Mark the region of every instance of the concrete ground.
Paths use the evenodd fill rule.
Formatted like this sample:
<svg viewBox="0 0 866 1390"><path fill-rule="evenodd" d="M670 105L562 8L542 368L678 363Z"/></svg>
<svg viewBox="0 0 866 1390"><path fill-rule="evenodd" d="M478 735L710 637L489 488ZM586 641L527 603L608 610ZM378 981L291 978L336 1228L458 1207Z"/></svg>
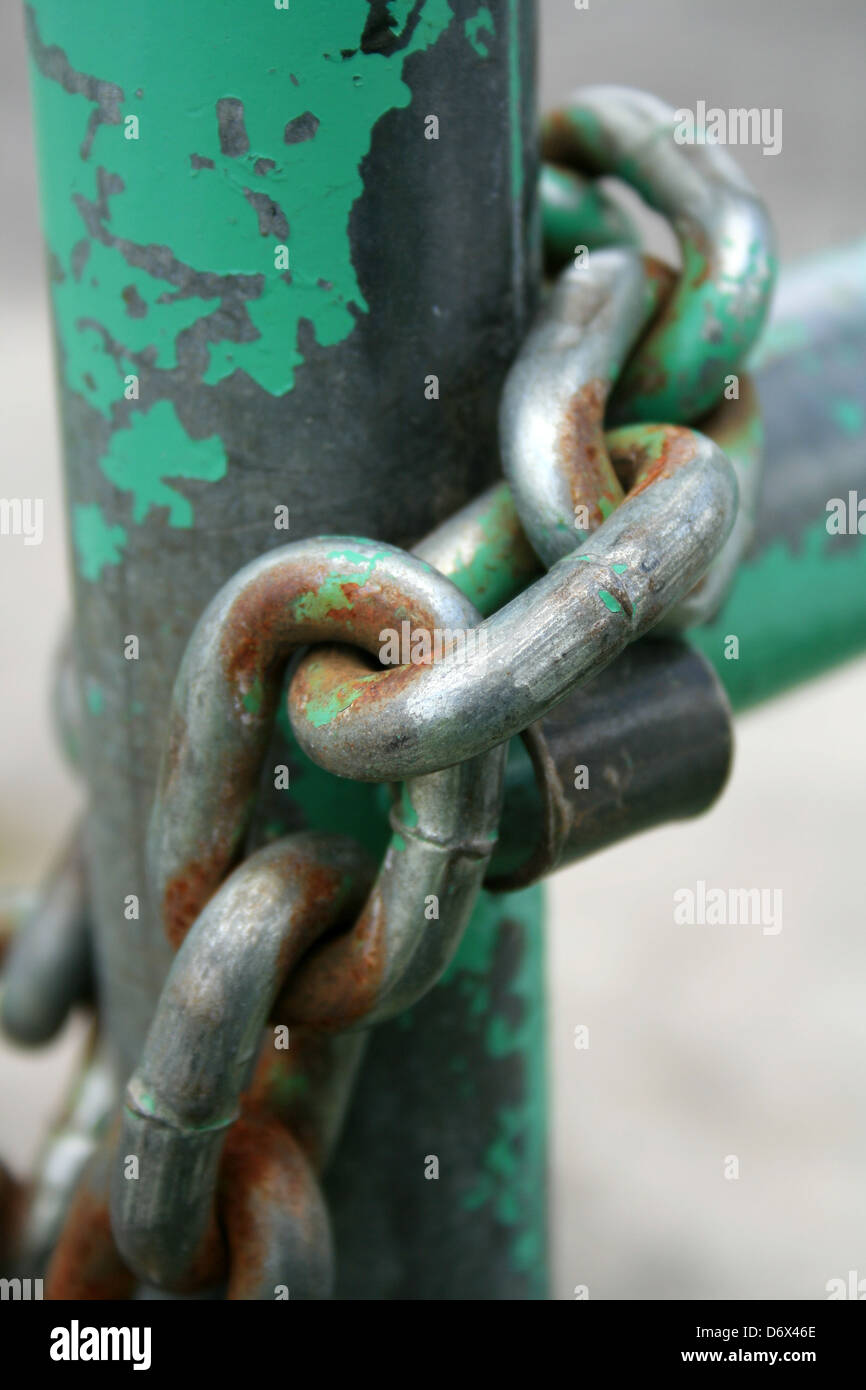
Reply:
<svg viewBox="0 0 866 1390"><path fill-rule="evenodd" d="M866 661L859 661L741 720L735 771L722 803L700 821L657 831L557 876L550 887L553 1292L564 1300L585 1284L592 1298L823 1298L828 1279L866 1272L866 1137L863 894L863 789L866 766ZM784 114L784 145L779 157L737 151L775 213L786 258L861 235L866 219L859 108L866 16L860 1L730 0L722 7L700 0L594 0L581 12L568 0L542 0L542 90L547 105L578 82L614 80L652 88L680 105L780 107ZM42 496L46 501L46 539L42 548L0 545L0 650L4 657L0 730L0 885L35 882L74 817L78 796L55 751L46 698L51 652L67 606L66 558L46 304L42 286L29 127L20 97L23 53L18 12L11 6L0 17L0 151L10 208L2 228L4 330L0 341L1 495ZM26 1167L61 1093L82 1037L78 1020L55 1047L32 1057L0 1046L0 1152L18 1168ZM753 927L679 927L672 924L672 892L699 879L711 884L779 887L783 893L783 930L772 937ZM578 1025L589 1027L589 1049L574 1049Z"/></svg>

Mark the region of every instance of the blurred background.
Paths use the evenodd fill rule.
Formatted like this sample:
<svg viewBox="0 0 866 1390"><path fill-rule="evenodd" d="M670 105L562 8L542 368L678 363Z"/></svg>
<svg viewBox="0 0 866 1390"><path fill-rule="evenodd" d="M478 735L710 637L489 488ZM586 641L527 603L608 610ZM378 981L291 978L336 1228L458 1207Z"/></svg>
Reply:
<svg viewBox="0 0 866 1390"><path fill-rule="evenodd" d="M592 1298L823 1298L829 1278L866 1277L866 1051L863 812L866 765L866 661L859 660L738 720L735 771L719 806L698 822L670 826L606 852L551 880L549 930L553 1297L567 1299L583 1284ZM777 107L783 110L783 149L777 157L738 147L736 157L771 207L784 262L864 235L866 208L861 111L866 12L861 0L725 0L593 0L577 11L572 0L540 0L540 98L547 107L579 83L610 81L649 88L678 106ZM43 276L21 10L15 2L0 11L0 152L6 196L1 229L0 495L45 498L44 545L0 544L0 653L3 711L0 727L0 890L10 894L35 882L63 841L78 808L78 793L57 752L48 707L51 659L68 607L67 561L47 300ZM54 1047L29 1055L0 1043L0 1152L17 1171L25 1172L64 1090L84 1033L76 1019ZM782 888L785 926L773 937L754 927L674 927L672 892L696 881ZM589 1028L589 1049L574 1049L576 1026ZM739 1179L724 1177L730 1155L739 1158ZM665 250L665 232L653 224L649 240Z"/></svg>

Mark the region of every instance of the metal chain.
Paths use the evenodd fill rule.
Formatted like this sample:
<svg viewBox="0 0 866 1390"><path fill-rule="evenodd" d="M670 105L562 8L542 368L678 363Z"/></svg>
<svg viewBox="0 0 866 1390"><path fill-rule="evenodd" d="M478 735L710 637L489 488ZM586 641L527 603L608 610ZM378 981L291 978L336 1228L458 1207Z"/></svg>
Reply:
<svg viewBox="0 0 866 1390"><path fill-rule="evenodd" d="M126 1099L119 1133L108 1137L72 1208L54 1263L53 1296L94 1286L109 1268L117 1288L133 1276L168 1289L193 1289L224 1279L233 1298L324 1295L332 1277L328 1222L317 1179L339 1129L367 1028L414 1003L435 983L460 943L496 841L507 739L524 734L574 686L595 676L631 641L663 622L677 627L703 620L717 608L749 535L759 477L760 433L753 391L737 373L763 322L773 279L771 231L761 205L722 150L674 143L672 110L645 93L590 87L544 124L544 153L554 162L541 181L550 265L597 232L596 243L629 240L627 221L583 175L618 174L670 219L681 245L679 276L631 249L595 250L559 276L507 379L499 421L505 482L485 494L418 544L414 554L353 537L318 538L276 550L245 568L219 592L193 632L176 682L148 849L153 881L176 956ZM241 860L287 663L303 645L288 697L293 728L302 747L320 766L345 777L404 783L394 801L391 842L375 880L356 847L334 836L293 835ZM383 670L371 661L390 627L414 641L445 633L445 652ZM110 1183L114 1250L81 1261L82 1221L104 1210ZM303 1063L318 1076L315 1094L300 1102L293 1081ZM739 398L719 404L725 386L737 379Z"/></svg>

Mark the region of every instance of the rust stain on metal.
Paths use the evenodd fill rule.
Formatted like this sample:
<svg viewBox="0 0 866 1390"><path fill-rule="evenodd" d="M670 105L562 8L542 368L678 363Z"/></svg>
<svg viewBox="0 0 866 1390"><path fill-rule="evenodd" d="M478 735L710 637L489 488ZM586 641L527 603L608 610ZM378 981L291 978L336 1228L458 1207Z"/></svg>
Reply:
<svg viewBox="0 0 866 1390"><path fill-rule="evenodd" d="M381 892L375 887L351 931L323 944L303 963L278 998L272 1016L275 1021L289 1025L303 1023L321 1030L344 1027L364 1017L377 1001L386 965L387 915Z"/></svg>
<svg viewBox="0 0 866 1390"><path fill-rule="evenodd" d="M250 1094L293 1134L317 1172L321 1171L327 1156L326 1145L328 1136L323 1131L321 1097L326 1094L334 1073L336 1036L298 1025L291 1028L291 1048L286 1051L278 1051L266 1045L260 1054Z"/></svg>
<svg viewBox="0 0 866 1390"><path fill-rule="evenodd" d="M293 1215L297 1236L313 1250L316 1241L315 1212L321 1209L322 1201L314 1171L296 1139L280 1123L251 1100L227 1137L220 1167L217 1202L230 1253L230 1270L227 1299L242 1300L255 1296L263 1282L272 1241L267 1214L270 1209Z"/></svg>
<svg viewBox="0 0 866 1390"><path fill-rule="evenodd" d="M85 1173L71 1205L47 1273L44 1296L50 1300L123 1300L131 1297L137 1281L120 1256L112 1235L107 1192L94 1191Z"/></svg>
<svg viewBox="0 0 866 1390"><path fill-rule="evenodd" d="M297 713L304 715L311 700L317 703L337 695L353 706L359 705L363 708L387 707L387 703L398 693L421 678L433 663L419 662L381 668L370 664L364 654L355 649L334 645L319 647L300 663L293 677L290 689L290 704Z"/></svg>
<svg viewBox="0 0 866 1390"><path fill-rule="evenodd" d="M664 304L678 283L679 277L677 272L665 262L653 256L645 255L642 260L646 276L653 286L658 297L660 306Z"/></svg>
<svg viewBox="0 0 866 1390"><path fill-rule="evenodd" d="M571 399L565 411L557 442L558 462L570 482L573 505L586 507L589 514L589 530L595 530L624 497L610 460L605 442L603 425L608 383L597 377L586 383ZM606 499L609 505L602 508L601 499Z"/></svg>
<svg viewBox="0 0 866 1390"><path fill-rule="evenodd" d="M638 495L660 479L670 477L679 469L694 459L697 452L697 446L692 432L686 428L675 426L643 427L662 436L661 445L658 452L647 443L637 441L626 447L615 446L611 454L620 479L631 497Z"/></svg>
<svg viewBox="0 0 866 1390"><path fill-rule="evenodd" d="M225 875L225 855L217 849L212 856L191 862L168 882L165 889L162 910L166 935L174 950L179 948L191 926Z"/></svg>
<svg viewBox="0 0 866 1390"><path fill-rule="evenodd" d="M406 595L384 578L373 585L346 577L337 584L346 604L323 607L315 619L294 616L296 603L321 591L335 577L323 567L302 572L273 570L247 586L232 606L221 642L222 669L230 685L245 692L258 680L264 680L287 660L287 646L335 640L334 625L346 630L349 640L376 654L379 631L394 624L398 615L409 620L413 627L432 631L436 625L435 615L407 599Z"/></svg>

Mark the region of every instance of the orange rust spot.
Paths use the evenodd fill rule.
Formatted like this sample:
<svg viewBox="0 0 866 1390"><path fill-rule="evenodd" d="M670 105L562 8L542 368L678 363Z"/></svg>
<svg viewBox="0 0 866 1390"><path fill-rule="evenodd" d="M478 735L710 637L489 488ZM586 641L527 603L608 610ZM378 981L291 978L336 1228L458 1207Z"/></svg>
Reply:
<svg viewBox="0 0 866 1390"><path fill-rule="evenodd" d="M268 572L246 588L232 606L221 642L221 662L226 679L236 690L247 691L256 680L266 681L273 668L284 661L293 645L341 639L344 630L357 644L375 652L380 629L394 625L398 611L416 627L435 628L436 617L421 606L408 603L406 594L382 576L374 586L350 579L339 583L350 607L334 607L324 611L314 622L292 617L295 602L323 586L332 575L322 566L306 566ZM335 625L340 629L339 635L332 632Z"/></svg>
<svg viewBox="0 0 866 1390"><path fill-rule="evenodd" d="M339 913L344 885L343 874L337 869L308 861L297 863L296 871L292 876L292 886L295 903L295 915L298 926L282 943L276 969L283 979L299 958L303 955L325 930L332 926ZM289 860L296 860L296 856L287 848Z"/></svg>
<svg viewBox="0 0 866 1390"><path fill-rule="evenodd" d="M589 516L589 529L594 530L600 525L611 508L622 500L623 494L607 452L603 427L604 413L608 388L606 382L596 378L586 383L572 398L566 410L557 441L557 456L559 465L570 484L573 505L587 508ZM612 505L604 510L600 504L604 498Z"/></svg>
<svg viewBox="0 0 866 1390"><path fill-rule="evenodd" d="M427 664L409 664L384 668L373 665L367 656L356 649L329 645L316 648L299 664L292 681L290 695L291 706L303 716L311 699L319 701L338 691L347 696L356 688L360 691L351 706L370 707L389 700L419 678L424 670L429 669ZM378 678L370 681L371 673Z"/></svg>
<svg viewBox="0 0 866 1390"><path fill-rule="evenodd" d="M280 631L286 624L286 615L293 602L309 591L310 587L324 579L324 571L308 565L302 575L296 566L268 570L246 586L232 604L221 643L221 652L223 671L229 683L240 691L248 690L257 679L262 679L274 657Z"/></svg>
<svg viewBox="0 0 866 1390"><path fill-rule="evenodd" d="M291 1025L301 1023L326 1031L345 1026L363 1018L376 1002L386 962L387 919L380 891L374 888L361 915L350 932L324 943L303 962L277 1001L273 1016L276 1021Z"/></svg>
<svg viewBox="0 0 866 1390"><path fill-rule="evenodd" d="M664 306L677 284L679 277L678 273L666 263L652 256L644 255L642 259L645 272L649 280L655 284L660 308Z"/></svg>
<svg viewBox="0 0 866 1390"><path fill-rule="evenodd" d="M44 1296L49 1300L123 1300L131 1297L137 1281L124 1263L115 1245L109 1215L106 1157L100 1152L85 1172L71 1205L47 1272Z"/></svg>
<svg viewBox="0 0 866 1390"><path fill-rule="evenodd" d="M223 855L215 856L211 859L192 862L182 871L173 877L166 886L163 901L163 920L167 937L174 950L178 949L193 923L218 886L226 872Z"/></svg>
<svg viewBox="0 0 866 1390"><path fill-rule="evenodd" d="M694 438L689 430L676 426L657 427L663 431L663 444L658 457L649 462L649 448L636 442L628 447L615 448L614 461L620 480L628 490L628 496L636 496L660 479L669 477L695 457L697 448Z"/></svg>
<svg viewBox="0 0 866 1390"><path fill-rule="evenodd" d="M251 1100L227 1137L218 1180L218 1206L230 1249L228 1300L248 1299L261 1280L273 1236L266 1219L269 1208L292 1214L299 1238L313 1247L326 1227L322 1200L314 1172L296 1139L261 1107Z"/></svg>

